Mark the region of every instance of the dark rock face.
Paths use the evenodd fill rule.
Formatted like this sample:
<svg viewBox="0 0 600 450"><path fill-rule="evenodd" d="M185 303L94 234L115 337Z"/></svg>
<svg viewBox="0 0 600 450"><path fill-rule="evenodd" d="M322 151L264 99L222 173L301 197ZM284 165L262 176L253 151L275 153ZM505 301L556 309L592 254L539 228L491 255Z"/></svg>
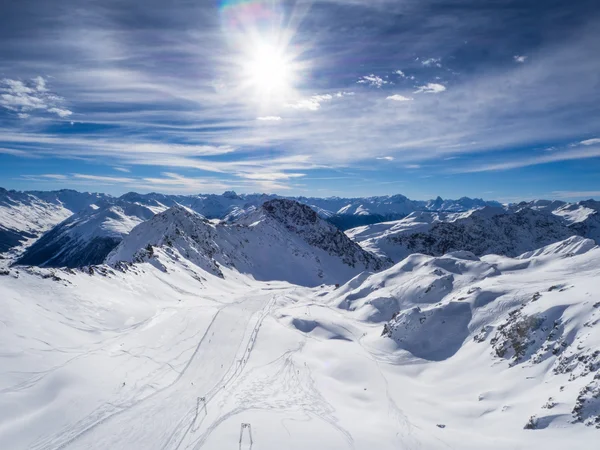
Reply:
<svg viewBox="0 0 600 450"><path fill-rule="evenodd" d="M451 251L460 250L469 251L479 256L487 254L498 254L515 257L524 252L542 247L558 241L566 239L576 233L559 218L549 214L535 211L530 209L523 209L515 213L506 213L500 210L497 214L490 215L477 211L468 218L457 220L453 222L441 222L433 224L429 231L391 237L390 241L395 244L404 246L412 252L440 256Z"/></svg>
<svg viewBox="0 0 600 450"><path fill-rule="evenodd" d="M361 262L369 270L379 271L391 266L392 262L386 259L380 259L363 249L337 228L319 217L315 211L308 206L292 200L282 199L274 199L263 204L262 208L269 217L284 225L288 230L299 235L310 245L324 250L330 254L340 257L345 264L354 267Z"/></svg>
<svg viewBox="0 0 600 450"><path fill-rule="evenodd" d="M399 220L407 216L404 214L394 214L382 215L378 214L354 215L337 214L326 219L327 221L343 231L362 226L370 225L383 222Z"/></svg>
<svg viewBox="0 0 600 450"><path fill-rule="evenodd" d="M6 252L12 248L17 246L21 244L28 239L36 237L36 235L28 232L22 231L13 230L0 227L0 253Z"/></svg>
<svg viewBox="0 0 600 450"><path fill-rule="evenodd" d="M67 236L57 237L61 232L61 230L53 229L33 244L21 258L17 260L16 264L23 265L31 265L45 267L64 267L75 268L90 265L101 264L109 253L119 244L120 239L107 237L97 237L88 241L80 240Z"/></svg>

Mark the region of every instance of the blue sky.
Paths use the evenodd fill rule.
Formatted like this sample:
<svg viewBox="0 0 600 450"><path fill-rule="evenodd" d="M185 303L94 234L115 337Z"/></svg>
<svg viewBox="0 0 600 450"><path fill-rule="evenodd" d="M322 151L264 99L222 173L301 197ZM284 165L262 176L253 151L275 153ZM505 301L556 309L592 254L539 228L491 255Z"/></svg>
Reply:
<svg viewBox="0 0 600 450"><path fill-rule="evenodd" d="M286 195L359 196L401 193L415 199L468 196L509 201L544 197L571 200L600 196L600 5L594 0L567 1L507 0L444 0L206 1L22 0L0 5L0 186L21 190L69 188L118 194L129 191L170 193L273 192Z"/></svg>

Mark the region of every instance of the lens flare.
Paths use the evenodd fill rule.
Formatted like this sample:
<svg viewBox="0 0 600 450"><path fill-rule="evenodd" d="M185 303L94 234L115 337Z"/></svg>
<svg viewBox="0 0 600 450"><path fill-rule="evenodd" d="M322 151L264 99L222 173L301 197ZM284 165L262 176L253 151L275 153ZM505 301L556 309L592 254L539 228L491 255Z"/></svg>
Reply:
<svg viewBox="0 0 600 450"><path fill-rule="evenodd" d="M294 31L280 1L274 0L264 1L258 0L227 0L220 3L221 24L224 34L230 43L234 53L235 67L234 83L249 96L263 105L270 104L285 104L285 99L293 95L294 88L299 77L300 67L297 54L292 50L291 43Z"/></svg>

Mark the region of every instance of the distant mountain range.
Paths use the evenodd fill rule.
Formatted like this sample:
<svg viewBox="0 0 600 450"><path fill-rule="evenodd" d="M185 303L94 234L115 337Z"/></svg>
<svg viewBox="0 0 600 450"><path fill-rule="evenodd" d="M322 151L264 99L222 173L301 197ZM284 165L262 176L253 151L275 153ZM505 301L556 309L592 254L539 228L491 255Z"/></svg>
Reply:
<svg viewBox="0 0 600 450"><path fill-rule="evenodd" d="M441 255L452 250L468 250L478 255L494 253L512 256L576 235L600 241L600 203L592 200L576 203L542 200L502 206L499 202L465 198L447 201L439 197L429 201L415 201L401 195L360 198L325 198L299 197L287 199L276 195L224 193L220 195L177 195L129 193L119 197L66 190L46 192L38 191L19 192L0 189L0 251L5 257L20 264L53 267L75 267L103 263L107 257L135 227L170 209L181 212L182 208L198 217L216 230L227 229L224 224L249 225L248 221L267 213L263 206L277 200L290 200L280 204L295 211L298 204L307 206L321 222L332 224L381 260L388 258L397 261L412 253L418 252L433 255Z"/></svg>
<svg viewBox="0 0 600 450"><path fill-rule="evenodd" d="M572 204L553 201L543 201L525 202L500 208L488 206L460 213L426 212L415 212L400 220L359 227L346 231L347 235L373 253L387 256L398 262L414 252L436 256L440 256L451 251L464 250L472 252L479 256L487 254L497 254L514 257L526 252L542 247L575 235L591 239L600 244L600 202L590 200Z"/></svg>

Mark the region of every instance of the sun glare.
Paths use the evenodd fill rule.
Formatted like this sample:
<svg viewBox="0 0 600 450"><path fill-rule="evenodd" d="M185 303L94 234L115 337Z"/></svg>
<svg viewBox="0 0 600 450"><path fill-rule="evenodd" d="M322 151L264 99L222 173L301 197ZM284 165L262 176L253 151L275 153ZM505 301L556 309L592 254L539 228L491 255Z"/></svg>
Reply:
<svg viewBox="0 0 600 450"><path fill-rule="evenodd" d="M245 76L248 82L263 100L273 97L278 97L283 96L291 89L292 75L292 65L290 60L286 56L283 50L275 46L267 44L258 44L251 50L248 61L245 68Z"/></svg>

